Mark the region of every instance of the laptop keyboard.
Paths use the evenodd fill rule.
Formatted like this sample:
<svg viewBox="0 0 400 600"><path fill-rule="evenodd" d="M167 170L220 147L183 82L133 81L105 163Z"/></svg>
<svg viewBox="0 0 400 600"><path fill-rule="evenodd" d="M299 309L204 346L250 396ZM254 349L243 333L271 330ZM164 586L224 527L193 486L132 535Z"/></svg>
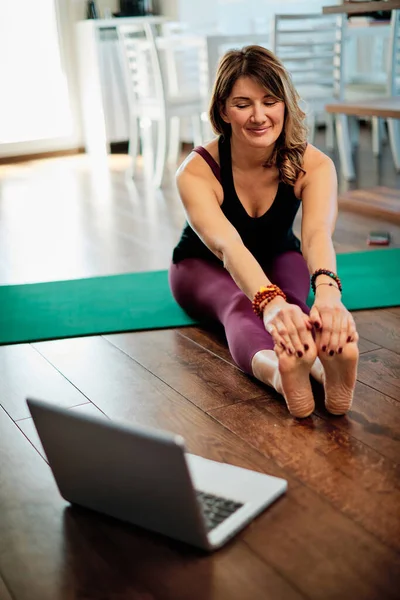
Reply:
<svg viewBox="0 0 400 600"><path fill-rule="evenodd" d="M218 496L196 490L197 499L203 514L207 531L209 532L240 508L244 504Z"/></svg>

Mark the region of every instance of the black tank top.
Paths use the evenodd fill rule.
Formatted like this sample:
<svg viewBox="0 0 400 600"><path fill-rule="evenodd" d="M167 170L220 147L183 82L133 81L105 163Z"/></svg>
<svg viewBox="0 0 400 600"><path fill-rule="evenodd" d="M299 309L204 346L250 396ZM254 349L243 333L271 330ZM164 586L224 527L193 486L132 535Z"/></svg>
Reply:
<svg viewBox="0 0 400 600"><path fill-rule="evenodd" d="M244 244L254 256L261 266L267 265L273 257L289 250L300 252L300 242L293 232L293 222L300 206L300 200L295 196L293 187L280 181L276 196L270 208L260 217L250 217L238 198L234 185L231 158L230 138L221 136L218 143L219 151L220 167L205 148L200 147L193 149L202 156L210 166L214 174L222 185L224 196L221 209L226 217L232 224L238 232ZM186 222L179 242L173 252L173 262L177 263L186 258L200 258L214 262L222 263L207 247L193 230Z"/></svg>

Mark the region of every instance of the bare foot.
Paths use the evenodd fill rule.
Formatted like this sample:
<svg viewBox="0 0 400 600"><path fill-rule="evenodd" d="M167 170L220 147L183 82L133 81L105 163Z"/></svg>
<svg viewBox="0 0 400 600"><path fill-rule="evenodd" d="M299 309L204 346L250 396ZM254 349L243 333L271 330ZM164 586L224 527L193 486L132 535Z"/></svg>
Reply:
<svg viewBox="0 0 400 600"><path fill-rule="evenodd" d="M359 354L357 342L345 344L342 354L335 353L332 357L325 352L319 352L319 357L324 368L324 372L325 404L328 411L335 415L343 415L350 409L352 402L357 373L357 367Z"/></svg>
<svg viewBox="0 0 400 600"><path fill-rule="evenodd" d="M310 382L310 372L316 358L316 345L312 346L300 358L295 355L288 355L286 351L279 347L275 346L274 350L278 358L279 364L279 371L281 387L280 391L283 395L286 401L289 411L294 417L303 418L307 417L313 412L315 407L313 395Z"/></svg>

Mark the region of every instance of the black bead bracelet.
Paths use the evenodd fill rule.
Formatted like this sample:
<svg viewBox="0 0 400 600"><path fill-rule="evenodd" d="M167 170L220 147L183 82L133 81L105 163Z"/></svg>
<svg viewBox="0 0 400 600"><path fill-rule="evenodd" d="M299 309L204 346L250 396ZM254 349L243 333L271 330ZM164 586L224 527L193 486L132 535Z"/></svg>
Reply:
<svg viewBox="0 0 400 600"><path fill-rule="evenodd" d="M311 287L315 295L316 289L316 278L320 275L325 275L331 277L337 284L339 291L342 292L342 287L340 279L335 273L329 270L325 269L318 269L312 274L311 279Z"/></svg>

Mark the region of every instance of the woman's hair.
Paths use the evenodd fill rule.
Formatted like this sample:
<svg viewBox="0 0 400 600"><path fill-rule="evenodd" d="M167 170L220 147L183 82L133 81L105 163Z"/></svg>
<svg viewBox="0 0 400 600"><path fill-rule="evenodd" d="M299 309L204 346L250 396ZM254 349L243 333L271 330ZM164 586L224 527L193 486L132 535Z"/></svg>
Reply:
<svg viewBox="0 0 400 600"><path fill-rule="evenodd" d="M285 104L285 113L283 129L275 145L274 151L265 166L275 165L279 171L280 179L285 183L294 185L300 172L304 172L303 166L303 157L307 143L307 130L304 123L305 114L299 106L299 96L295 89L290 76L281 62L271 51L256 45L252 45L239 50L228 51L221 59L214 84L209 111L210 121L215 133L226 136L231 136L231 126L223 120L221 113L225 108L226 102L236 81L241 77L248 77L252 79L262 87L267 90L269 95Z"/></svg>

